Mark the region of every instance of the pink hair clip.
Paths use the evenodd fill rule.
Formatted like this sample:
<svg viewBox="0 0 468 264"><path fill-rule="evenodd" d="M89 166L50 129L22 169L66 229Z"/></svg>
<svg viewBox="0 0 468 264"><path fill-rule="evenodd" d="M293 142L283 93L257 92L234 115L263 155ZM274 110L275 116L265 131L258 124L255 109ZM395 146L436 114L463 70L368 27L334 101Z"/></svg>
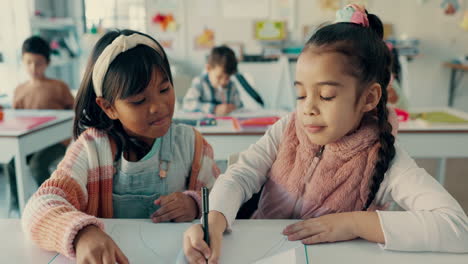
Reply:
<svg viewBox="0 0 468 264"><path fill-rule="evenodd" d="M369 27L369 23L366 11L364 7L357 4L351 4L347 6L349 6L352 7L355 11L351 17L351 18L350 22L354 23L359 24L365 27Z"/></svg>
<svg viewBox="0 0 468 264"><path fill-rule="evenodd" d="M336 21L334 22L349 22L361 25L364 27L369 27L369 23L368 18L366 11L364 7L356 4L351 4L336 12Z"/></svg>

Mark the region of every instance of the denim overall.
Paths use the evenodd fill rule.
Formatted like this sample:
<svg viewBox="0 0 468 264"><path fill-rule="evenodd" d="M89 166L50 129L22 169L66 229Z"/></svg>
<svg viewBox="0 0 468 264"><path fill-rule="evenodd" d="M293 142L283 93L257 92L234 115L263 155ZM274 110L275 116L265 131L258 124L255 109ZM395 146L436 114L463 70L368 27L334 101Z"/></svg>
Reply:
<svg viewBox="0 0 468 264"><path fill-rule="evenodd" d="M156 140L150 152L142 160L135 162L129 162L122 156L116 167L117 171L113 179L113 218L148 218L160 207L153 203L158 197L177 191L185 190L186 174L185 166L174 166L184 161L176 156L174 161L173 149L178 146L174 146L174 124L168 131L160 140Z"/></svg>

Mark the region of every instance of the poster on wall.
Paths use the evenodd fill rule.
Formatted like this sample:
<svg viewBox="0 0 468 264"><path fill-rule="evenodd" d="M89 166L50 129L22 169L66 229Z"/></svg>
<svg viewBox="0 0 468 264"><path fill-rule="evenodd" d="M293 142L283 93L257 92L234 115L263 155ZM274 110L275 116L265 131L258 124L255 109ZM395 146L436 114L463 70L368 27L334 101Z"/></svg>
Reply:
<svg viewBox="0 0 468 264"><path fill-rule="evenodd" d="M207 28L204 28L202 32L200 34L196 35L195 34L194 43L194 49L199 50L207 49L211 49L215 44L215 31L211 29Z"/></svg>
<svg viewBox="0 0 468 264"><path fill-rule="evenodd" d="M285 40L286 38L287 31L286 24L288 24L284 21L264 20L260 21L255 21L254 24L254 38L258 40L272 41L276 41Z"/></svg>

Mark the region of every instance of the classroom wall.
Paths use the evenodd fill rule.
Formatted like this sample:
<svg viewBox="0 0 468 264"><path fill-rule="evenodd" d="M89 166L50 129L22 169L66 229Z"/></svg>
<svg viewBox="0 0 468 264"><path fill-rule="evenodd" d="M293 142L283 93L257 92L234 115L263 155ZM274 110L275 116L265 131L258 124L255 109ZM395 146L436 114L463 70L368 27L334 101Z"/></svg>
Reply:
<svg viewBox="0 0 468 264"><path fill-rule="evenodd" d="M409 98L411 106L415 107L438 106L446 106L448 99L448 88L450 73L448 69L442 67L442 62L468 53L468 32L463 30L458 26L461 21L463 12L459 11L455 16L446 16L440 6L440 1L428 1L424 4L415 0L368 0L368 9L380 16L385 23L392 23L397 36L405 35L421 39L421 55L409 63ZM222 5L224 1L209 0L178 0L181 18L181 28L179 34L185 44L169 52L171 58L186 67L191 74L195 74L202 70L208 50L193 50L193 38L206 26L216 31L216 44L241 41L245 43L246 50L258 48L257 42L253 39L252 24L253 19L245 18L223 18ZM332 21L335 15L333 11L325 11L320 8L318 0L296 0L296 28L292 33L295 40L301 42L302 26L306 24L317 25L325 21ZM465 77L459 87L455 101L455 106L468 112L468 77ZM157 37L162 34L155 25L150 22L153 15L159 10L157 1L147 1L148 32ZM201 7L211 4L211 8L207 10ZM468 1L464 0L465 6L468 10ZM272 8L266 4L265 8Z"/></svg>
<svg viewBox="0 0 468 264"><path fill-rule="evenodd" d="M429 1L424 5L420 6L419 1L395 0L389 1L381 0L377 0L372 6L377 14L381 14L382 20L394 23L398 34L405 34L409 36L415 36L421 40L421 56L409 63L410 83L410 103L415 106L443 106L447 104L448 98L448 87L450 75L450 71L442 66L442 62L464 55L468 55L468 31L464 31L458 26L462 20L463 10L454 16L449 16L445 15L440 7L440 1ZM468 112L468 72L465 72L465 76L457 90L458 91L455 98L455 106ZM463 0L465 8L468 10L468 1Z"/></svg>

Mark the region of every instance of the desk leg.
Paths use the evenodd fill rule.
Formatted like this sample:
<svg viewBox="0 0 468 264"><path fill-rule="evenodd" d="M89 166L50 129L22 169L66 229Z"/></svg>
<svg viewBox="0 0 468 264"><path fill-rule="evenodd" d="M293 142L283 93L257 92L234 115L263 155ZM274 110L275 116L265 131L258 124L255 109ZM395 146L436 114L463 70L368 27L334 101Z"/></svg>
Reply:
<svg viewBox="0 0 468 264"><path fill-rule="evenodd" d="M451 74L449 86L449 98L448 103L449 107L451 107L453 106L454 96L456 88L456 77L457 71L456 69L452 69L451 72Z"/></svg>
<svg viewBox="0 0 468 264"><path fill-rule="evenodd" d="M21 148L19 142L18 144L15 156L15 165L17 185L18 200L19 208L19 215L21 216L28 198L29 198L32 193L31 190L37 189L37 187L29 172L29 169L27 165L25 152Z"/></svg>
<svg viewBox="0 0 468 264"><path fill-rule="evenodd" d="M5 178L6 183L5 194L5 201L6 207L4 211L0 211L0 218L9 218L9 213L11 209L11 197L10 186L9 177L8 173L7 164L4 164L3 169L4 167L4 171L3 172L6 179Z"/></svg>
<svg viewBox="0 0 468 264"><path fill-rule="evenodd" d="M437 175L437 179L439 183L443 186L444 186L446 173L446 158L440 158L438 164Z"/></svg>

